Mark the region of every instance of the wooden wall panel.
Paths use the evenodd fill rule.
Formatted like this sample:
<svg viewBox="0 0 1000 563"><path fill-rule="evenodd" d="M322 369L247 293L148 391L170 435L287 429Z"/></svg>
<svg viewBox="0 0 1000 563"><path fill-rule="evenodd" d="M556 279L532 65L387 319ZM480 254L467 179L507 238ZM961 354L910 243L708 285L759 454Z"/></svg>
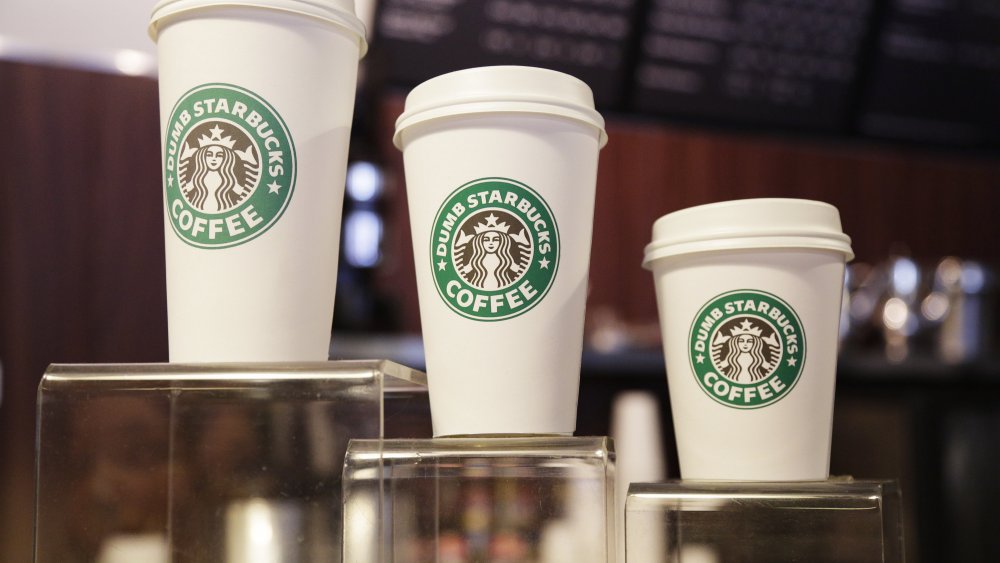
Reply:
<svg viewBox="0 0 1000 563"><path fill-rule="evenodd" d="M416 292L415 266L413 258L412 242L403 168L402 153L394 147L392 140L395 120L402 111L402 99L397 96L388 96L378 108L375 127L376 151L387 173L384 213L386 226L383 242L383 258L374 276L374 282L379 293L387 296L398 305L398 319L402 331L419 334L421 329Z"/></svg>
<svg viewBox="0 0 1000 563"><path fill-rule="evenodd" d="M0 552L4 561L30 561L33 517L33 476L35 392L41 376L49 363L159 361L166 360L166 319L156 82L148 80L12 63L0 61L0 359L3 363L3 396L0 405Z"/></svg>

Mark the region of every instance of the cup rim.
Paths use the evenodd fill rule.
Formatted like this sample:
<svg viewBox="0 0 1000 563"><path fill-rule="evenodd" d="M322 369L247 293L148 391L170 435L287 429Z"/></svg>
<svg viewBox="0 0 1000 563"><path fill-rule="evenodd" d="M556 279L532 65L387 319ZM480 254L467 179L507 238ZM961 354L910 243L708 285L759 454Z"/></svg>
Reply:
<svg viewBox="0 0 1000 563"><path fill-rule="evenodd" d="M348 30L358 37L359 59L366 55L368 48L365 25L357 16L353 9L353 0L175 0L159 0L152 10L147 32L153 42L157 41L161 22L167 18L206 8L225 7L244 7L274 10L316 18Z"/></svg>
<svg viewBox="0 0 1000 563"><path fill-rule="evenodd" d="M468 68L440 75L423 82L412 90L407 97L404 111L396 120L393 144L402 150L402 136L404 131L414 126L436 120L471 115L535 114L553 116L573 120L595 127L599 133L599 148L603 148L608 141L604 118L594 107L592 90L581 80L566 73L538 67L504 65ZM515 84L520 87L520 91L505 88L501 92L488 89L468 88L469 80L479 78L485 84L494 83ZM433 89L449 90L449 94L441 100L429 101L423 97ZM564 94L572 92L570 96L546 94L542 82L561 88Z"/></svg>
<svg viewBox="0 0 1000 563"><path fill-rule="evenodd" d="M850 237L841 230L839 210L828 203L812 200L788 198L757 198L725 201L686 208L662 216L654 223L652 240L644 249L643 267L652 270L656 261L677 256L705 252L775 249L804 249L836 252L843 255L847 262L854 258ZM742 225L737 223L739 212L763 214L770 220L749 221ZM787 220L789 215L797 217L806 216L815 223L810 225L794 219ZM712 218L711 214L720 212L732 214L728 217Z"/></svg>

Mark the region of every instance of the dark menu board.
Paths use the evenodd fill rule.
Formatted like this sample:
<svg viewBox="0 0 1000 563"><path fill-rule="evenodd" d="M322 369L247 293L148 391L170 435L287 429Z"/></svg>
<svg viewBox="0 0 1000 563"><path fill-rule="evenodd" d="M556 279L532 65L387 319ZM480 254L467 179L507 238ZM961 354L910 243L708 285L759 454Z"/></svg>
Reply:
<svg viewBox="0 0 1000 563"><path fill-rule="evenodd" d="M598 107L615 107L621 103L628 72L627 55L637 0L380 0L373 48L379 50L390 80L409 87L441 73L470 67L501 64L516 64L545 67L571 74L588 83L593 90Z"/></svg>
<svg viewBox="0 0 1000 563"><path fill-rule="evenodd" d="M634 105L637 110L676 116L802 129L839 131L847 127L863 43L869 30L873 0L653 0L641 34L635 81Z"/></svg>
<svg viewBox="0 0 1000 563"><path fill-rule="evenodd" d="M876 45L871 77L860 121L861 133L877 136L965 145L977 145L1000 142L1000 0L890 0L885 23Z"/></svg>

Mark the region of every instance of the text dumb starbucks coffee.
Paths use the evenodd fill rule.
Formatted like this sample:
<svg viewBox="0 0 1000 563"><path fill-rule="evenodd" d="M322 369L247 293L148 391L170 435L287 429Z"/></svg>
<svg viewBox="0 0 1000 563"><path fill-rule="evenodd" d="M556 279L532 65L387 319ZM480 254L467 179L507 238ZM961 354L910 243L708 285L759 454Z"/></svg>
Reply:
<svg viewBox="0 0 1000 563"><path fill-rule="evenodd" d="M546 295L554 279L559 262L559 237L555 219L546 202L531 188L517 181L504 178L482 178L463 185L449 195L438 210L433 224L430 243L430 260L437 292L453 311L473 320L492 321L514 317L531 309Z"/></svg>
<svg viewBox="0 0 1000 563"><path fill-rule="evenodd" d="M274 107L255 93L233 84L206 84L189 90L178 100L166 124L164 142L164 168L166 217L177 236L187 244L203 248L225 248L244 243L262 234L277 222L288 206L295 188L296 172L295 148L288 128Z"/></svg>
<svg viewBox="0 0 1000 563"><path fill-rule="evenodd" d="M730 407L748 409L764 407L786 396L798 382L805 363L805 337L799 317L787 302L772 293L751 289L743 289L718 295L703 306L693 319L689 337L689 359L693 374L706 394L717 402Z"/></svg>
<svg viewBox="0 0 1000 563"><path fill-rule="evenodd" d="M551 235L546 221L542 218L541 213L533 204L531 200L522 197L512 191L495 189L476 192L468 195L463 203L454 203L442 222L435 249L435 255L442 258L448 256L448 244L452 239L452 232L456 224L466 214L481 207L500 204L506 207L516 209L521 212L536 234L537 252L543 256L548 255L552 249ZM452 280L445 286L445 293L461 308L476 313L487 310L492 314L516 310L531 302L538 294L529 281L522 282L516 289L500 294L487 295L462 286L460 282Z"/></svg>

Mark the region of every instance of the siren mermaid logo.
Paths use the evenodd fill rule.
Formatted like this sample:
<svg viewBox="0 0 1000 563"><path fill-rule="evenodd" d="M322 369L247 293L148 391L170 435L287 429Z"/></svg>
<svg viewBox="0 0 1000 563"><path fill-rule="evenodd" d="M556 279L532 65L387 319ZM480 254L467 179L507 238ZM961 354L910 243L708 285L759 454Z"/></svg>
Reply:
<svg viewBox="0 0 1000 563"><path fill-rule="evenodd" d="M261 235L277 221L287 207L294 189L296 169L295 149L286 126L276 111L256 94L237 86L222 84L207 84L193 89L181 97L171 113L164 140L165 192L168 217L175 233L188 244L205 248L222 248L237 245Z"/></svg>
<svg viewBox="0 0 1000 563"><path fill-rule="evenodd" d="M539 303L548 291L555 277L559 260L559 240L556 222L546 202L532 188L513 180L501 178L484 178L467 183L450 194L436 214L431 239L431 266L438 292L447 305L456 312L470 319L488 321L505 319L523 314Z"/></svg>
<svg viewBox="0 0 1000 563"><path fill-rule="evenodd" d="M727 406L746 409L762 407L773 403L785 396L796 384L802 371L805 358L805 336L798 316L788 304L776 296L762 291L742 290L721 295L713 299L699 311L692 325L689 338L691 365L696 378L703 389L711 398Z"/></svg>

